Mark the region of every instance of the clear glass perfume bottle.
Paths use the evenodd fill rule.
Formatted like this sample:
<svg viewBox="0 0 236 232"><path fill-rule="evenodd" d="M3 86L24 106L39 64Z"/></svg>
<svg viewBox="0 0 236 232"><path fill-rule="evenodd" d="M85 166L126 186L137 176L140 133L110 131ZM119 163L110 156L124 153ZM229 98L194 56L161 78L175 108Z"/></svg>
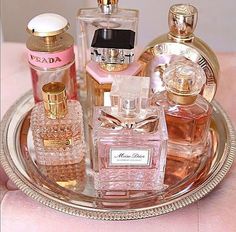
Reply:
<svg viewBox="0 0 236 232"><path fill-rule="evenodd" d="M83 119L81 104L75 100L67 100L66 96L65 85L59 82L51 82L43 86L42 90L43 98L43 102L37 103L33 109L31 115L31 126L35 149L37 164L47 166L54 166L78 164L84 160L86 149L84 138Z"/></svg>
<svg viewBox="0 0 236 232"><path fill-rule="evenodd" d="M167 132L164 114L162 107L148 107L146 99L142 99L142 87L137 78L130 77L129 83L132 82L132 85L127 85L126 82L128 78L124 78L123 88L119 90L118 105L111 107L95 107L95 111L93 125L93 140L94 144L93 155L95 160L94 173L95 189L103 191L106 190L118 190L122 191L131 190L160 190L163 188L164 180L166 157ZM145 81L149 82L150 80L147 76ZM146 107L144 104L146 101Z"/></svg>
<svg viewBox="0 0 236 232"><path fill-rule="evenodd" d="M41 92L42 86L50 82L61 82L65 84L68 99L77 99L77 86L75 64L75 57L73 47L74 41L72 36L65 32L69 27L68 21L63 17L59 15L50 13L46 13L34 17L28 24L27 30L31 35L28 39L26 44L28 49L28 60L32 78L33 92L35 103L43 101Z"/></svg>
<svg viewBox="0 0 236 232"><path fill-rule="evenodd" d="M208 101L199 94L200 91L206 80L205 74L200 66L190 61L178 61L169 65L164 72L163 79L166 88L167 89L159 94L154 94L151 100L152 105L164 106L168 133L168 154L172 154L178 156L188 157L191 158L203 154L206 150L207 140L211 118L212 111L212 107Z"/></svg>
<svg viewBox="0 0 236 232"><path fill-rule="evenodd" d="M113 76L117 74L122 75L141 75L142 66L139 62L135 61L135 57L137 40L138 12L137 10L125 9L118 8L118 0L106 1L108 0L98 0L98 8L80 9L77 16L78 40L79 68L79 76L82 78L81 81L85 91L88 96L88 105L96 105L101 106L109 102L109 94Z"/></svg>
<svg viewBox="0 0 236 232"><path fill-rule="evenodd" d="M168 65L178 60L190 60L200 65L204 71L206 76L206 82L203 86L200 94L210 102L213 99L216 92L217 84L219 76L219 64L216 55L209 46L198 37L193 34L197 24L198 12L194 6L187 4L175 4L170 7L168 16L169 32L154 39L147 47L140 57L140 62L142 62L146 65L143 75L151 76L151 88L153 93L160 92L164 89L163 78L163 72Z"/></svg>

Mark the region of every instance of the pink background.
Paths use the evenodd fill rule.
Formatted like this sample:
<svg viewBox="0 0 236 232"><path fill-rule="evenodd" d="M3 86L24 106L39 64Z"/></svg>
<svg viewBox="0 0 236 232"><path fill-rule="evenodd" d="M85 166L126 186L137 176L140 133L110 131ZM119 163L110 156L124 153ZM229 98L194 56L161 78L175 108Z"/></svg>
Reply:
<svg viewBox="0 0 236 232"><path fill-rule="evenodd" d="M47 207L33 200L17 189L14 186L8 179L0 167L0 188L1 192L0 196L2 200L1 207L1 232L23 232L27 231L34 232L49 232L92 231L103 232L110 231L114 232L121 231L135 231L139 232L143 231L180 232L231 232L236 231L236 164L234 163L230 171L222 182L211 193L201 200L187 207L165 215L148 219L116 222L100 221L67 215ZM22 95L31 88L31 79L27 64L27 57L26 50L23 44L11 43L2 43L1 76L1 117L5 113L8 108ZM219 53L217 54L221 67L221 77L216 98L227 112L236 126L236 84L235 80L236 70L236 53Z"/></svg>

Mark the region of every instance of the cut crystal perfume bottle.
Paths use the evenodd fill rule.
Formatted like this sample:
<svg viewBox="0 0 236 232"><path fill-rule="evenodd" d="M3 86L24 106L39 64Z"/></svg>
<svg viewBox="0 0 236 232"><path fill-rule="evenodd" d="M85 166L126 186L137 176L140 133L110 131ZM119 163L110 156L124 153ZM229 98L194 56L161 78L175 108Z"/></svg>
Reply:
<svg viewBox="0 0 236 232"><path fill-rule="evenodd" d="M86 147L84 139L83 118L81 104L75 100L67 100L66 97L65 84L58 82L52 82L43 86L42 90L43 96L43 102L37 103L33 109L31 115L31 126L35 149L36 157L36 161L38 165L43 166L41 165L47 166L62 167L59 165L68 165L79 164L80 162L84 162Z"/></svg>
<svg viewBox="0 0 236 232"><path fill-rule="evenodd" d="M61 82L65 84L68 99L77 99L77 86L75 64L75 57L73 47L74 41L72 36L65 32L69 27L68 21L63 17L59 15L50 13L46 13L34 17L28 24L27 30L31 35L27 41L28 54L28 58L32 79L34 99L36 103L43 100L41 92L42 86L50 82Z"/></svg>
<svg viewBox="0 0 236 232"><path fill-rule="evenodd" d="M139 62L135 61L135 52L137 40L138 12L137 10L124 9L118 8L118 0L107 1L103 0L98 0L98 8L82 9L79 10L77 18L78 27L78 43L79 65L79 74L82 84L81 84L88 95L88 105L103 105L109 102L109 96L112 80L112 76L117 74L122 75L141 75L142 66Z"/></svg>
<svg viewBox="0 0 236 232"><path fill-rule="evenodd" d="M140 81L134 77L125 77L121 86L123 87L119 91L118 104L111 107L95 107L95 111L93 125L93 155L95 160L94 173L95 189L103 191L106 190L118 190L122 191L131 190L160 190L163 188L165 171L166 157L167 132L164 114L162 107L148 107L146 99L142 97L142 93L143 89ZM149 77L143 77L147 83L150 81ZM127 82L132 83L130 86Z"/></svg>
<svg viewBox="0 0 236 232"><path fill-rule="evenodd" d="M191 158L192 157L203 154L206 150L207 140L211 118L212 111L212 107L208 101L199 94L206 80L205 74L200 66L191 61L178 61L169 65L164 72L163 79L165 85L166 91L154 94L151 100L152 104L164 107L169 139L168 142L168 154L187 157Z"/></svg>
<svg viewBox="0 0 236 232"><path fill-rule="evenodd" d="M178 60L190 60L200 65L204 71L206 76L206 83L204 84L200 94L210 102L213 99L216 92L218 77L219 79L219 64L216 56L207 44L193 34L197 23L198 13L197 9L193 6L188 4L177 4L170 7L168 19L170 32L166 34L162 35L151 42L141 56L140 61L147 65L143 74L151 77L151 88L154 93L164 91L164 86L162 78L163 72L169 64Z"/></svg>

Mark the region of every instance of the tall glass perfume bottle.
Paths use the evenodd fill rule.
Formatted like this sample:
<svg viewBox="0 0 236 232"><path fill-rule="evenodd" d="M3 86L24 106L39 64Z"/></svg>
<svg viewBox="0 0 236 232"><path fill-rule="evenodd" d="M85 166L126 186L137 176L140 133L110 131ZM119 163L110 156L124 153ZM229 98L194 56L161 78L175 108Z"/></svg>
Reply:
<svg viewBox="0 0 236 232"><path fill-rule="evenodd" d="M178 61L169 65L164 72L163 79L165 85L166 91L164 91L159 94L154 94L151 101L153 105L164 106L169 139L168 142L168 154L169 154L191 158L203 154L206 150L207 140L211 118L212 111L212 107L208 101L199 94L206 80L205 74L200 66L191 61Z"/></svg>
<svg viewBox="0 0 236 232"><path fill-rule="evenodd" d="M200 93L206 99L210 102L213 99L216 92L218 77L219 79L219 64L216 56L209 46L199 38L193 34L197 23L198 13L197 9L193 6L188 4L177 4L170 7L168 18L169 28L170 31L166 34L160 36L151 42L141 56L140 61L147 65L143 74L151 77L151 88L153 93L160 92L165 88L162 79L164 69L171 63L177 60L190 60L200 65L204 71L206 76L206 81Z"/></svg>
<svg viewBox="0 0 236 232"><path fill-rule="evenodd" d="M140 75L142 68L141 64L135 60L135 52L137 40L138 12L137 10L125 9L118 8L118 0L106 1L108 0L98 0L98 8L80 9L77 16L78 30L78 43L79 65L79 74L84 89L88 95L88 105L105 105L109 100L109 96L112 80L112 76L117 74L122 75ZM122 42L120 39L122 36Z"/></svg>
<svg viewBox="0 0 236 232"><path fill-rule="evenodd" d="M42 166L54 166L78 164L85 161L84 160L86 149L84 138L83 119L81 104L75 100L67 100L65 88L65 84L58 82L50 82L42 87L43 102L38 103L33 109L31 115L31 126L35 149L37 164Z"/></svg>
<svg viewBox="0 0 236 232"><path fill-rule="evenodd" d="M75 64L75 57L73 47L74 41L72 36L65 32L69 27L68 21L63 17L59 15L50 13L46 13L34 17L28 24L27 30L31 35L28 39L26 44L28 49L28 58L32 79L34 99L36 103L43 100L41 92L42 86L50 82L61 82L65 84L68 99L77 99L77 86Z"/></svg>
<svg viewBox="0 0 236 232"><path fill-rule="evenodd" d="M139 80L133 76L128 81L131 85L127 85L127 78L124 78L125 82L119 92L118 105L111 107L95 107L95 111L93 123L93 140L94 144L93 155L96 161L94 168L94 173L95 189L103 191L110 190L117 190L121 191L132 190L160 190L163 188L165 171L166 157L167 132L164 114L162 107L148 107L146 101L142 99L142 87ZM149 77L146 77L146 82L150 81ZM146 102L146 108L143 103Z"/></svg>

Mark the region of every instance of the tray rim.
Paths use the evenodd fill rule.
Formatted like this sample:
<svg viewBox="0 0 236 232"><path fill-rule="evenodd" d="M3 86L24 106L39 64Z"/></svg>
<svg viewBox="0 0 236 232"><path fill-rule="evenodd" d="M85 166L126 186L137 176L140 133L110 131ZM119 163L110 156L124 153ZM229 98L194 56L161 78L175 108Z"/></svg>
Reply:
<svg viewBox="0 0 236 232"><path fill-rule="evenodd" d="M234 157L236 154L236 133L232 123L229 117L218 102L214 100L212 103L214 107L218 110L225 121L227 128L227 135L229 140L225 148L227 155L225 160L220 170L213 172L210 177L194 190L185 194L178 199L175 199L164 203L159 206L155 205L145 208L125 210L103 209L99 209L77 205L76 207L52 196L44 196L44 194L36 190L37 186L30 187L32 184L21 178L16 174L19 172L13 162L10 162L5 154L6 146L4 143L4 136L7 132L7 126L14 112L17 105L32 95L31 89L18 99L7 111L3 117L1 123L1 144L0 161L3 168L7 175L20 190L33 199L53 209L75 216L82 216L88 218L106 220L121 220L142 219L157 216L171 212L184 207L199 200L205 196L210 192L221 182L233 163Z"/></svg>

